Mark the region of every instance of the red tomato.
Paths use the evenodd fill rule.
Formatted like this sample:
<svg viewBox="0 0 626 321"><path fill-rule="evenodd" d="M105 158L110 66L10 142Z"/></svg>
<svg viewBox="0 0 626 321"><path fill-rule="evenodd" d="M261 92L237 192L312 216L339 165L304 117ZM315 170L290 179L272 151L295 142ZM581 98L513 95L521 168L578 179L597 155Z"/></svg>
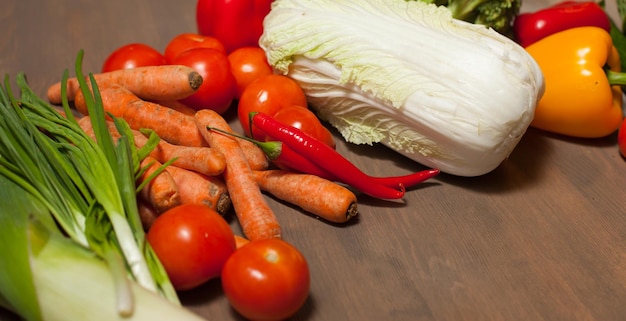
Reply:
<svg viewBox="0 0 626 321"><path fill-rule="evenodd" d="M227 55L215 49L205 48L195 48L184 51L174 59L173 64L189 66L196 70L203 78L203 82L199 89L192 95L182 100L182 103L197 110L204 109L211 109L221 114L225 113L234 99L236 92L236 82L231 70Z"/></svg>
<svg viewBox="0 0 626 321"><path fill-rule="evenodd" d="M318 139L331 147L335 148L335 142L333 137L329 130L324 126L313 112L307 108L300 106L293 105L280 109L274 116L275 119L286 125L293 126Z"/></svg>
<svg viewBox="0 0 626 321"><path fill-rule="evenodd" d="M221 279L224 292L233 308L246 318L253 320L283 320L295 314L302 306L308 297L310 286L310 276L307 262L304 257L295 247L280 239L269 239L265 240L252 241L239 249L229 258L224 266Z"/></svg>
<svg viewBox="0 0 626 321"><path fill-rule="evenodd" d="M102 68L102 72L108 72L116 70L127 69L145 66L157 66L166 64L165 57L157 50L147 45L139 43L131 43L123 46L117 49L110 54L105 61Z"/></svg>
<svg viewBox="0 0 626 321"><path fill-rule="evenodd" d="M274 71L267 61L264 50L259 47L242 47L230 53L228 56L229 61L231 65L231 69L237 83L237 98L240 98L244 89L253 81L264 76L271 75Z"/></svg>
<svg viewBox="0 0 626 321"><path fill-rule="evenodd" d="M195 48L210 48L218 50L224 53L226 53L224 46L217 38L191 33L184 33L176 36L169 42L165 49L164 54L166 60L170 65L179 54L187 50Z"/></svg>
<svg viewBox="0 0 626 321"><path fill-rule="evenodd" d="M206 206L200 205L187 204L175 207L163 213L154 221L147 234L147 239L163 265L175 289L180 290L185 290L193 288L209 280L220 276L223 267L230 255L234 253L236 247L234 235L228 223L218 213Z"/></svg>
<svg viewBox="0 0 626 321"><path fill-rule="evenodd" d="M291 78L282 75L272 74L258 79L249 84L243 92L239 100L238 107L238 118L247 136L250 135L249 128L249 112L262 112L267 114L273 116L282 108L293 105L303 106L307 106L306 97L301 87ZM253 129L254 139L262 139L265 135L257 129Z"/></svg>
<svg viewBox="0 0 626 321"><path fill-rule="evenodd" d="M618 146L620 154L624 157L626 157L626 119L624 119L618 131Z"/></svg>

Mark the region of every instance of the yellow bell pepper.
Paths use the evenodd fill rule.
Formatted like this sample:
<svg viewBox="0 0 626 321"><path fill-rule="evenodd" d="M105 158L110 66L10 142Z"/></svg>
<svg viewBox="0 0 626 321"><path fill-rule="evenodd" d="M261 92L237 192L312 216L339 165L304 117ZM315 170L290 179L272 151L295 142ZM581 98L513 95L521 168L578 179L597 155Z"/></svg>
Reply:
<svg viewBox="0 0 626 321"><path fill-rule="evenodd" d="M609 33L598 27L579 27L555 33L525 48L538 63L545 77L545 91L536 108L534 119L530 126L547 131L574 137L589 138L603 137L614 133L619 127L623 118L621 86L612 83L612 77L620 71L620 58Z"/></svg>

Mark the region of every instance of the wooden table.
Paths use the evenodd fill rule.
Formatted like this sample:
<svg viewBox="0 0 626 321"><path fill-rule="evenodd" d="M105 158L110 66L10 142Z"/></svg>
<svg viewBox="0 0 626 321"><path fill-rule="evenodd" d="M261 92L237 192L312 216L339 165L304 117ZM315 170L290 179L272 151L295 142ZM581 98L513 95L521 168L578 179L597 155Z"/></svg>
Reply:
<svg viewBox="0 0 626 321"><path fill-rule="evenodd" d="M270 202L283 226L285 239L300 249L310 264L312 281L309 300L293 320L533 320L602 320L626 320L626 163L618 153L615 135L602 139L582 140L565 138L530 129L510 157L496 171L480 177L462 178L443 174L407 194L403 202L389 202L360 197L360 215L349 224L341 226L327 224L270 198ZM60 79L64 68L72 70L78 49L85 49L84 70L98 72L107 54L119 46L132 42L143 42L161 50L175 34L195 31L195 1L137 1L3 0L0 6L0 72L13 76L20 71L25 72L32 87L44 97L47 87ZM398 175L425 168L381 146L354 146L340 142L337 149L364 170L374 175ZM180 295L186 307L211 320L241 319L229 306L217 280ZM548 2L528 0L524 8L539 8ZM5 311L0 313L0 319L16 319ZM231 215L229 219L235 229L238 224ZM229 116L234 127L235 117Z"/></svg>

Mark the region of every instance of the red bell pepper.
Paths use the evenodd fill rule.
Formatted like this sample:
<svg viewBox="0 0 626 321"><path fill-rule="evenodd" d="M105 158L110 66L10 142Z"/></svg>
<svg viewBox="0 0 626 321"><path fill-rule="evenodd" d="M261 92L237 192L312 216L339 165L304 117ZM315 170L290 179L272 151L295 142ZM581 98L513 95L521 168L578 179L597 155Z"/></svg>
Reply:
<svg viewBox="0 0 626 321"><path fill-rule="evenodd" d="M258 46L258 41L263 31L263 21L266 16L270 12L272 0L198 0L196 10L196 20L199 34L215 37L221 41L228 53L233 51L238 48L246 46Z"/></svg>
<svg viewBox="0 0 626 321"><path fill-rule="evenodd" d="M517 16L514 22L514 35L517 42L524 47L526 47L539 40L549 35L568 29L577 27L590 26L600 27L610 33L611 27L610 20L607 14L597 3L590 1L565 1L532 13L524 13Z"/></svg>

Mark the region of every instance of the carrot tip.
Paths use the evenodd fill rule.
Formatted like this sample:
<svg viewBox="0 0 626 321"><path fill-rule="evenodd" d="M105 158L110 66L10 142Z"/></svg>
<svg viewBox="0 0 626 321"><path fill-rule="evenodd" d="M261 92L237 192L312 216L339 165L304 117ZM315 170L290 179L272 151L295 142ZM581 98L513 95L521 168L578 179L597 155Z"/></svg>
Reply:
<svg viewBox="0 0 626 321"><path fill-rule="evenodd" d="M193 72L189 73L189 83L190 87L194 90L198 90L202 84L203 82L203 77L197 72Z"/></svg>

